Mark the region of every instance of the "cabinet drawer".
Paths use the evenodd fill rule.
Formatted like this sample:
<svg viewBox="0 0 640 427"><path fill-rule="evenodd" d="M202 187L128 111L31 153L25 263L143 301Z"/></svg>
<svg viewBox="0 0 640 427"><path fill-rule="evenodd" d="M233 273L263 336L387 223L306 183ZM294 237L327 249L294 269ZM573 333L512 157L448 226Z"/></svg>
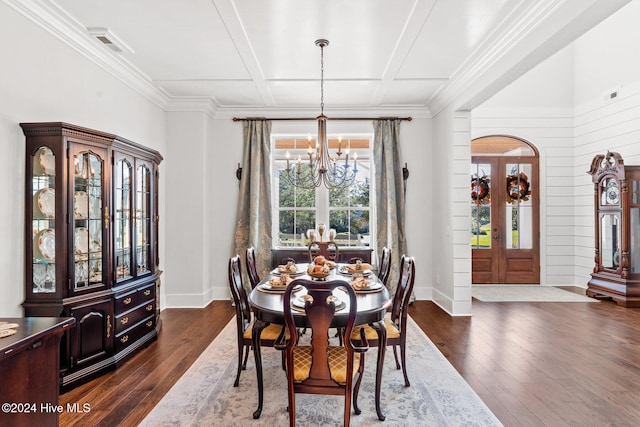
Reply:
<svg viewBox="0 0 640 427"><path fill-rule="evenodd" d="M137 324L133 327L117 335L115 341L115 347L116 353L120 351L134 343L155 328L155 316L152 315L146 318Z"/></svg>
<svg viewBox="0 0 640 427"><path fill-rule="evenodd" d="M122 313L129 310L138 305L138 295L137 291L133 291L126 294L116 296L115 303L115 314Z"/></svg>
<svg viewBox="0 0 640 427"><path fill-rule="evenodd" d="M130 311L120 314L115 317L115 328L116 334L129 328L137 323L144 318L154 313L155 311L155 301L150 301L145 304L141 305Z"/></svg>
<svg viewBox="0 0 640 427"><path fill-rule="evenodd" d="M156 286L155 282L143 288L142 288L137 291L138 296L138 300L141 304L143 301L154 300L155 298L155 292Z"/></svg>

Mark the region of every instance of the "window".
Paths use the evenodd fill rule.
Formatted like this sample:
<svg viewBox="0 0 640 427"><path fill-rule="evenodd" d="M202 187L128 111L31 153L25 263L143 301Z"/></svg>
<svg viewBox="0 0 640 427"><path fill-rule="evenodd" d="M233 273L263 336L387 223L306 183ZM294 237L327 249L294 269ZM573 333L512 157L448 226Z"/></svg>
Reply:
<svg viewBox="0 0 640 427"><path fill-rule="evenodd" d="M358 174L355 182L350 188L329 190L323 186L309 190L301 189L286 183L280 176L287 167L287 151L290 156L291 167L296 168L299 159L303 168L308 165L308 148L315 149L316 141L307 137L289 136L272 136L273 203L273 239L275 247L298 246L307 246L310 241L310 230L315 230L320 223L330 232L325 232L325 238L332 237L339 246L370 246L372 233L371 226L371 207L373 203L371 195L371 174L372 158L371 147L372 135L343 138L329 138L329 149L333 155L340 145L343 155L340 161L345 162L346 153L349 153L349 164L353 164L356 152Z"/></svg>

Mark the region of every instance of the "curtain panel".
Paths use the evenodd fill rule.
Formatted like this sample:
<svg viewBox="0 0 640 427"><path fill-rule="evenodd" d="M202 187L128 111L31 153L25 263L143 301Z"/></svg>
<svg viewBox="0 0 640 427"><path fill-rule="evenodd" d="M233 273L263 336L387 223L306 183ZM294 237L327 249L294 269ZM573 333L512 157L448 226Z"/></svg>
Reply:
<svg viewBox="0 0 640 427"><path fill-rule="evenodd" d="M271 176L270 147L271 121L265 120L248 120L243 122L243 134L244 142L241 179L237 210L237 217L233 250L233 255L239 254L243 259L246 255L246 249L251 246L255 247L256 265L261 278L270 270L272 241ZM245 268L243 272L245 285L249 283Z"/></svg>
<svg viewBox="0 0 640 427"><path fill-rule="evenodd" d="M405 232L405 196L403 174L401 162L399 139L400 119L373 120L374 132L373 157L374 161L376 200L376 231L377 235L376 246L377 253L380 254L385 246L391 249L391 268L389 278L387 283L391 294L395 293L399 276L399 265L402 255L406 254L407 248Z"/></svg>

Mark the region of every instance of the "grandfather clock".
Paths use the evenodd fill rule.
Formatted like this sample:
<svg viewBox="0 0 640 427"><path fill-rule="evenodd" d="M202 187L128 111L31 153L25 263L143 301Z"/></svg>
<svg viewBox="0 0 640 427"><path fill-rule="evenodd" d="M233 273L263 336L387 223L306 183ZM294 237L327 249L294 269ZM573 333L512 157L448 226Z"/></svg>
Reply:
<svg viewBox="0 0 640 427"><path fill-rule="evenodd" d="M640 307L640 166L625 166L620 153L608 152L594 157L589 171L594 185L595 227L595 265L588 284L587 295L598 298L612 298L617 304L627 307Z"/></svg>

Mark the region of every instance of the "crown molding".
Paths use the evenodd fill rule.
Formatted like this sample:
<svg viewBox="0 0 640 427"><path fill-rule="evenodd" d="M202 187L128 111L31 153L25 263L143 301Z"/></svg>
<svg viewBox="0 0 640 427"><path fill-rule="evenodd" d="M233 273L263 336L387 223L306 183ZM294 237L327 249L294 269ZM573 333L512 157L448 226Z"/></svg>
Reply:
<svg viewBox="0 0 640 427"><path fill-rule="evenodd" d="M2 0L8 5L63 42L106 71L161 108L166 110L170 102L170 98L163 92L157 89L152 83L151 79L130 63L120 56L100 45L88 34L87 29L67 14L51 0Z"/></svg>

